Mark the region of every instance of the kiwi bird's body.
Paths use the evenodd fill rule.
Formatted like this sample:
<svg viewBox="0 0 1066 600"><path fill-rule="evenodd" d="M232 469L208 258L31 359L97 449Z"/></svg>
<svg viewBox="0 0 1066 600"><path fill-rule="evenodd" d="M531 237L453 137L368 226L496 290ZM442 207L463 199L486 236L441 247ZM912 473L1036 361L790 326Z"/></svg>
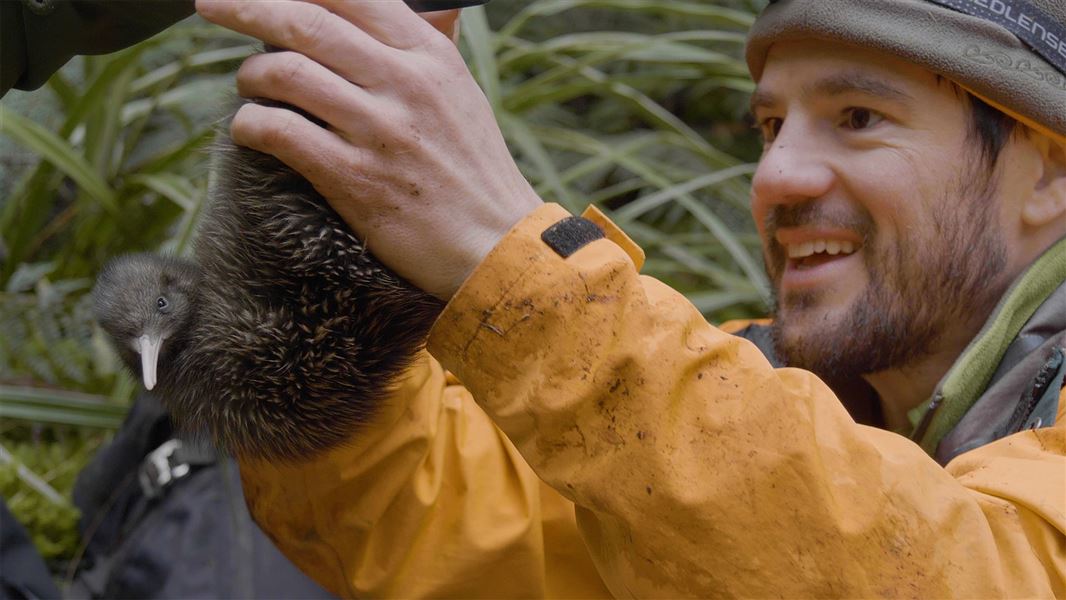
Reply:
<svg viewBox="0 0 1066 600"><path fill-rule="evenodd" d="M226 138L216 146L216 183L198 232L194 254L195 283L185 324L163 342L158 370L158 393L180 427L210 435L222 448L247 456L293 459L307 456L342 442L368 419L423 343L443 303L399 278L377 261L308 182L274 158L233 144ZM118 294L122 277L112 274L106 287L102 276L95 292L98 318L120 347L129 346L130 327L108 324L108 314L127 312L130 293ZM139 303L158 302L154 288L142 291ZM157 274L162 278L167 269L160 264ZM136 371L128 354L124 359Z"/></svg>

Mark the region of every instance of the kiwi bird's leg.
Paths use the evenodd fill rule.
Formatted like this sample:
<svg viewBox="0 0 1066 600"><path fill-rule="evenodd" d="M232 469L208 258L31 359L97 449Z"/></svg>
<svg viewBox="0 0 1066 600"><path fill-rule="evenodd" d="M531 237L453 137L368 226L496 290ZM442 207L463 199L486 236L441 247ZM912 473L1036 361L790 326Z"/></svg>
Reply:
<svg viewBox="0 0 1066 600"><path fill-rule="evenodd" d="M144 334L135 339L134 348L141 356L142 377L145 387L149 391L153 389L157 381L157 366L160 350L164 340L159 334Z"/></svg>

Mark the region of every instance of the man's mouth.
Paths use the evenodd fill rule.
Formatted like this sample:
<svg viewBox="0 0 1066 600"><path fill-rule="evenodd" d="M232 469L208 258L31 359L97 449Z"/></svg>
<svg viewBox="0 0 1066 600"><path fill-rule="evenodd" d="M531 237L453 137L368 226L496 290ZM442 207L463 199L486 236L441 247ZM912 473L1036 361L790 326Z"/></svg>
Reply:
<svg viewBox="0 0 1066 600"><path fill-rule="evenodd" d="M775 237L786 255L780 283L780 293L786 295L791 292L808 292L827 289L846 280L854 275L853 271L862 268L862 238L853 231L846 230L824 229L820 231L791 229L779 231Z"/></svg>
<svg viewBox="0 0 1066 600"><path fill-rule="evenodd" d="M798 243L787 244L785 248L788 258L788 269L809 269L820 266L833 261L842 259L855 253L856 245L850 241L826 239L816 239Z"/></svg>

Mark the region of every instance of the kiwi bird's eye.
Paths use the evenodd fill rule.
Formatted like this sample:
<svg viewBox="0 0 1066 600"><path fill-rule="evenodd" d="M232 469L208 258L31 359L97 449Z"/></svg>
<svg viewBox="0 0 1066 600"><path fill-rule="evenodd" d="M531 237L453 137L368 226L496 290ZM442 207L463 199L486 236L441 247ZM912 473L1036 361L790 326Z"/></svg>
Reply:
<svg viewBox="0 0 1066 600"><path fill-rule="evenodd" d="M164 297L159 297L156 301L157 307L161 310L166 309L169 305L168 300Z"/></svg>

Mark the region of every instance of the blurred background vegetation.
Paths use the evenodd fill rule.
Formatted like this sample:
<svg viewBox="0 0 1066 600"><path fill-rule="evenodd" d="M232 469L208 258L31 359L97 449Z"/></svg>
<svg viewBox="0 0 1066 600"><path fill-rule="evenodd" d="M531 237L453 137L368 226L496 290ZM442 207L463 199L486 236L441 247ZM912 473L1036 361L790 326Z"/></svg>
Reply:
<svg viewBox="0 0 1066 600"><path fill-rule="evenodd" d="M70 489L78 472L120 423L139 383L122 369L91 317L87 294L101 265L114 255L134 251L186 252L209 188L209 143L234 100L233 73L256 45L250 40L192 18L139 45L112 55L75 59L38 92L10 92L0 103L0 494L29 530L42 553L60 573L79 547ZM742 57L745 32L765 0L515 0L495 0L485 9L466 10L463 19L463 52L492 103L516 159L543 198L579 212L591 201L601 207L649 253L644 271L681 290L713 321L765 315L768 291L748 210L748 188L760 145L746 118L751 84Z"/></svg>

